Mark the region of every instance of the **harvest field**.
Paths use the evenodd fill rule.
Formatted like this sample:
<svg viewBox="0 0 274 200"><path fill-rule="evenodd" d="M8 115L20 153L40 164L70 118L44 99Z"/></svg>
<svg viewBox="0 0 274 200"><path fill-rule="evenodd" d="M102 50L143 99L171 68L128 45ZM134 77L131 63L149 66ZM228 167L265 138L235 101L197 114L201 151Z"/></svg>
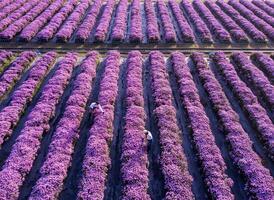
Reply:
<svg viewBox="0 0 274 200"><path fill-rule="evenodd" d="M216 0L178 0L144 0L106 0L0 0L0 200L180 200L233 200L274 200L274 81L274 2L270 0ZM152 140L148 137L151 132Z"/></svg>

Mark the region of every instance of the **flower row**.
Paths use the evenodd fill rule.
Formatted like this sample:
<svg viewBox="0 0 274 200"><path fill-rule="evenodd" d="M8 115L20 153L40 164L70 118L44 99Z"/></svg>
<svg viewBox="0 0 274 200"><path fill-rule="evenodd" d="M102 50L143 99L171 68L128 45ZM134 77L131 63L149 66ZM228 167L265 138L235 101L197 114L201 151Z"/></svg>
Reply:
<svg viewBox="0 0 274 200"><path fill-rule="evenodd" d="M274 17L274 12L273 8L274 8L274 3L273 3L269 1L253 0L252 1L252 3L263 10L264 11L271 16ZM273 7L272 9L270 4L269 6L268 3L272 3L273 5Z"/></svg>
<svg viewBox="0 0 274 200"><path fill-rule="evenodd" d="M142 27L142 19L140 5L140 0L133 0L131 5L130 16L131 17L130 20L129 37L129 40L132 42L142 42L143 38Z"/></svg>
<svg viewBox="0 0 274 200"><path fill-rule="evenodd" d="M83 175L81 179L80 188L78 194L78 199L103 199L104 195L105 185L107 177L107 173L111 163L110 156L110 146L109 146L112 142L113 134L113 130L114 110L115 106L116 98L118 94L118 82L120 67L120 56L119 52L115 51L109 51L105 61L105 69L100 85L100 90L99 95L98 102L102 107L104 112L102 112L96 108L93 113L94 117L93 123L88 135L88 139L83 162L82 167Z"/></svg>
<svg viewBox="0 0 274 200"><path fill-rule="evenodd" d="M166 69L165 63L164 56L161 52L157 51L152 51L149 55L149 70L152 84L151 82L152 95L154 99L155 107L153 112L157 120L157 124L159 132L159 142L161 147L160 158L161 168L164 178L164 186L166 191L165 195L165 199L193 199L193 195L191 189L192 182L192 178L189 173L188 168L188 164L183 150L179 127L178 126L176 116L176 111L172 103L172 93L171 89L169 85L168 76Z"/></svg>
<svg viewBox="0 0 274 200"><path fill-rule="evenodd" d="M97 62L99 57L97 52L89 52L80 66L80 71L75 80L72 89L72 91L67 101L65 110L60 120L57 125L57 127L53 134L46 158L40 170L41 175L33 188L29 199L54 199L61 192L65 178L67 177L67 171L70 166L74 149L74 145L79 136L79 129L85 110L87 102L91 92L92 82L96 75Z"/></svg>
<svg viewBox="0 0 274 200"><path fill-rule="evenodd" d="M148 0L144 1L144 7L146 18L146 28L148 40L150 42L158 42L160 39L160 35L157 20L156 15L152 2L152 0Z"/></svg>
<svg viewBox="0 0 274 200"><path fill-rule="evenodd" d="M50 120L54 117L56 106L60 100L63 93L69 82L72 72L77 60L77 54L72 53L68 53L63 60L59 62L58 67L53 76L44 87L41 95L36 105L32 109L28 116L23 128L20 132L19 136L16 140L9 155L0 172L0 193L2 198L7 199L17 199L19 195L19 190L23 183L27 175L30 171L37 154L40 147L43 134L48 132L50 128Z"/></svg>
<svg viewBox="0 0 274 200"><path fill-rule="evenodd" d="M11 61L13 56L13 53L12 52L3 50L4 51L0 51L0 73L2 73L4 71Z"/></svg>
<svg viewBox="0 0 274 200"><path fill-rule="evenodd" d="M274 157L274 126L271 120L268 116L265 110L258 102L257 98L241 79L239 77L236 71L233 66L226 58L225 54L222 51L217 53L213 54L212 58L214 62L222 74L227 83L229 84L232 89L233 93L237 96L242 106L247 113L260 134L260 136L265 143L271 158Z"/></svg>
<svg viewBox="0 0 274 200"><path fill-rule="evenodd" d="M37 61L35 63L29 73L26 79L16 90L12 95L11 99L8 104L0 113L0 121L1 119L0 126L0 145L2 145L5 139L9 137L12 133L14 127L19 123L20 117L23 113L28 103L32 101L33 97L38 89L40 84L45 76L47 72L52 65L56 61L57 54L53 52L49 52L44 55Z"/></svg>
<svg viewBox="0 0 274 200"><path fill-rule="evenodd" d="M0 99L2 99L9 91L20 78L25 70L34 59L36 55L34 52L28 51L24 51L26 52L23 52L12 62L8 68L3 74L0 79Z"/></svg>
<svg viewBox="0 0 274 200"><path fill-rule="evenodd" d="M215 142L213 134L211 131L209 120L200 101L199 95L189 69L187 65L185 56L182 53L176 52L171 55L172 66L179 85L179 92L182 98L184 106L186 109L192 130L194 142L196 148L198 153L198 156L201 161L202 167L203 172L204 170L205 183L208 188L210 193L214 199L234 199L234 195L232 194L231 189L233 183L231 179L227 177L226 172L226 165L219 149Z"/></svg>
<svg viewBox="0 0 274 200"><path fill-rule="evenodd" d="M0 16L0 20L4 19L6 17L15 10L17 9L24 4L27 0L18 0L20 1L15 1L10 4L2 9L1 10Z"/></svg>
<svg viewBox="0 0 274 200"><path fill-rule="evenodd" d="M234 163L242 173L245 177L246 181L246 185L245 189L249 195L253 198L263 200L269 200L273 198L274 191L272 186L273 184L273 179L268 169L263 166L262 161L256 153L252 148L252 143L249 138L247 133L245 132L240 123L239 118L237 114L231 107L228 100L225 95L223 91L221 86L214 76L213 72L209 68L204 58L202 53L192 53L191 58L194 63L197 72L199 77L202 81L203 85L215 110L224 131L226 139L230 147L230 155Z"/></svg>
<svg viewBox="0 0 274 200"><path fill-rule="evenodd" d="M142 81L142 54L138 51L133 51L128 54L127 64L126 83L126 95L125 99L126 103L126 111L124 132L122 140L121 170L121 175L123 184L122 189L122 199L138 199L149 200L150 198L147 192L148 190L148 170L147 165L148 165L146 137L144 132L145 128L145 122L146 116L144 108L143 88Z"/></svg>
<svg viewBox="0 0 274 200"><path fill-rule="evenodd" d="M0 4L0 9L1 9L10 4L14 1L12 0L3 0L5 1L1 1Z"/></svg>

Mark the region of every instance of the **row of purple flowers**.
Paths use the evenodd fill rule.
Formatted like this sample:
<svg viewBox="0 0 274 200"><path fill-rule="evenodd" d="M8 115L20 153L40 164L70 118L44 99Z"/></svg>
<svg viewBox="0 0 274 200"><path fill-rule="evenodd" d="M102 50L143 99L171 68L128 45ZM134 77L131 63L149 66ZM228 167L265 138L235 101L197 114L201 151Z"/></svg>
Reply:
<svg viewBox="0 0 274 200"><path fill-rule="evenodd" d="M13 58L13 53L11 51L7 51L4 50L0 51L0 73L2 73L6 68L9 64Z"/></svg>

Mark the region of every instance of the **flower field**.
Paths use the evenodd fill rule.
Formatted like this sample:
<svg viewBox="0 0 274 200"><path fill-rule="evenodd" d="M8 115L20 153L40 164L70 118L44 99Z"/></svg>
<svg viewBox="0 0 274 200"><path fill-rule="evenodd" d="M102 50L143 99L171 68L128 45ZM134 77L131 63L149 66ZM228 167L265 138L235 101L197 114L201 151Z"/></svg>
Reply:
<svg viewBox="0 0 274 200"><path fill-rule="evenodd" d="M274 165L274 130L273 119L274 97L273 72L274 60L269 53L250 53L238 52L228 53L220 51L208 53L185 53L177 51L166 53L152 51L145 53L135 50L124 53L114 50L103 53L92 51L85 53L68 52L62 53L51 51L40 53L32 51L15 52L0 50L0 63L1 100L0 109L0 199L155 199L250 199L272 200L274 192L273 183ZM102 106L103 112L98 109L90 111L88 107L95 100ZM150 130L153 136L153 144L148 144L144 130ZM197 2L197 7L204 7Z"/></svg>
<svg viewBox="0 0 274 200"><path fill-rule="evenodd" d="M155 1L149 0L144 1L134 0L130 2L125 0L116 1L114 0L47 0L37 1L21 0L11 1L5 0L0 3L0 41L4 42L11 41L21 42L84 43L113 43L117 44L126 43L140 44L155 43L171 43L194 44L200 45L205 44L228 45L247 44L263 44L272 43L274 39L274 19L273 2L269 1L250 0L230 0L227 2L223 0L217 0L216 2L212 0L193 0L193 2L186 0L179 1L173 0L164 1L160 0Z"/></svg>

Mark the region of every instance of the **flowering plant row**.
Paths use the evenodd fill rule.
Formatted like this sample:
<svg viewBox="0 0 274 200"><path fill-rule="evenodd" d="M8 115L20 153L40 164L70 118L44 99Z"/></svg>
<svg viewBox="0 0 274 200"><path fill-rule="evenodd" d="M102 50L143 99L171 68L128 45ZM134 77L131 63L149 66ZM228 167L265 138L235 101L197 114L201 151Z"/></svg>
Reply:
<svg viewBox="0 0 274 200"><path fill-rule="evenodd" d="M149 69L151 78L151 82L152 95L154 99L155 105L154 114L157 119L157 124L159 131L159 141L161 148L160 158L161 168L162 172L164 176L166 193L165 194L165 199L172 200L189 199L193 199L193 195L191 190L192 178L189 173L187 161L182 148L182 142L180 136L180 131L177 122L176 115L176 111L172 103L172 92L170 86L169 87L168 75L166 71L164 56L161 52L157 51L152 51L149 55Z"/></svg>
<svg viewBox="0 0 274 200"><path fill-rule="evenodd" d="M145 1L144 2L144 6L146 17L146 23L147 29L146 27L148 40L150 42L158 42L160 39L159 26L158 28L157 20L154 8L151 0L147 0Z"/></svg>
<svg viewBox="0 0 274 200"><path fill-rule="evenodd" d="M58 123L55 131L54 131L45 161L40 169L40 177L33 188L29 199L53 199L59 194L62 189L63 183L67 175L67 171L70 166L74 149L74 145L79 136L79 129L85 110L86 105L91 92L92 82L96 75L96 69L98 58L98 52L89 52L80 66L80 71L75 80L70 96L66 103L66 107L62 117Z"/></svg>
<svg viewBox="0 0 274 200"><path fill-rule="evenodd" d="M1 119L0 126L0 145L2 145L5 139L9 137L12 133L14 127L19 123L20 117L23 113L28 103L32 101L33 97L38 89L40 84L51 66L56 60L57 54L53 52L49 52L44 55L39 60L35 62L26 79L16 90L12 95L11 99L9 103L0 113L0 121Z"/></svg>
<svg viewBox="0 0 274 200"><path fill-rule="evenodd" d="M241 103L244 109L248 114L251 120L254 124L259 132L260 136L265 143L268 150L269 155L274 158L274 126L271 120L268 116L265 110L258 102L257 98L241 79L238 76L236 71L233 66L226 58L225 54L222 52L218 52L213 55L212 58L214 62L221 72L224 77L226 81L231 87L233 92L237 96Z"/></svg>
<svg viewBox="0 0 274 200"><path fill-rule="evenodd" d="M43 134L48 132L50 127L49 125L50 121L54 116L56 107L68 83L77 60L77 54L72 53L68 53L63 60L59 62L58 68L55 72L52 78L51 78L43 89L42 93L37 103L28 116L23 128L20 133L20 134L12 148L12 149L0 172L0 189L1 197L8 199L17 199L19 195L19 190L25 179L25 178L30 171L37 154L40 147L41 141Z"/></svg>
<svg viewBox="0 0 274 200"><path fill-rule="evenodd" d="M273 3L269 1L253 0L252 1L252 3L264 11L271 16L274 17L274 9L273 11L274 5L274 3ZM272 9L271 3L273 6L273 7Z"/></svg>
<svg viewBox="0 0 274 200"><path fill-rule="evenodd" d="M3 50L4 51L0 51L0 73L2 73L4 71L11 61L13 57L13 53L12 52Z"/></svg>
<svg viewBox="0 0 274 200"><path fill-rule="evenodd" d="M128 55L127 63L126 84L126 109L125 124L122 145L121 166L121 170L123 186L122 199L136 199L149 200L150 198L147 192L148 190L148 170L147 165L148 165L146 137L144 132L145 128L145 122L146 116L144 108L143 88L142 81L142 54L138 51L131 51Z"/></svg>
<svg viewBox="0 0 274 200"><path fill-rule="evenodd" d="M0 9L1 9L10 4L14 1L12 0L3 0L5 1L1 1L0 4Z"/></svg>
<svg viewBox="0 0 274 200"><path fill-rule="evenodd" d="M142 27L142 21L140 5L140 0L133 0L131 5L130 16L131 17L130 20L129 37L129 40L132 42L140 42L143 40Z"/></svg>
<svg viewBox="0 0 274 200"><path fill-rule="evenodd" d="M23 52L18 56L16 60L14 60L8 68L3 74L0 79L0 99L2 99L12 88L16 82L17 81L19 80L23 73L29 65L34 59L36 55L34 52L28 51L24 51L26 52Z"/></svg>
<svg viewBox="0 0 274 200"><path fill-rule="evenodd" d="M239 118L237 114L231 107L228 100L225 95L220 84L218 82L204 59L203 54L199 53L193 53L191 56L197 71L199 78L203 81L203 86L208 94L214 108L225 133L226 140L230 146L230 155L234 163L239 169L245 177L246 181L246 185L245 189L252 199L253 198L264 200L268 200L272 199L274 191L273 186L273 179L270 174L269 170L262 165L262 161L252 148L252 143L249 138L247 133L245 132L240 123Z"/></svg>
<svg viewBox="0 0 274 200"><path fill-rule="evenodd" d="M207 117L202 104L201 104L197 89L193 80L189 69L187 65L185 56L182 53L176 52L171 55L172 66L179 85L179 91L188 115L193 134L194 143L198 153L198 156L201 161L202 167L203 172L204 170L205 183L209 189L210 193L214 199L234 199L234 195L232 194L231 189L233 182L230 178L228 178L225 172L226 168L226 165L219 149L215 142L213 134L211 131L209 120Z"/></svg>
<svg viewBox="0 0 274 200"><path fill-rule="evenodd" d="M26 2L28 1L26 0L18 0L20 1L15 1L8 5L2 9L1 10L0 16L0 20L4 19L6 17L10 14L15 10L19 8L21 6Z"/></svg>
<svg viewBox="0 0 274 200"><path fill-rule="evenodd" d="M118 82L120 67L120 53L116 51L109 51L105 61L105 70L100 85L100 89L98 102L103 108L104 112L100 111L99 109L95 109L93 113L94 117L93 123L88 135L88 140L87 144L84 158L82 166L83 175L81 179L80 187L78 195L78 199L88 200L89 199L104 199L105 182L106 183L108 169L111 165L110 154L110 144L112 143L113 133L114 108L115 106L116 98L118 94Z"/></svg>

